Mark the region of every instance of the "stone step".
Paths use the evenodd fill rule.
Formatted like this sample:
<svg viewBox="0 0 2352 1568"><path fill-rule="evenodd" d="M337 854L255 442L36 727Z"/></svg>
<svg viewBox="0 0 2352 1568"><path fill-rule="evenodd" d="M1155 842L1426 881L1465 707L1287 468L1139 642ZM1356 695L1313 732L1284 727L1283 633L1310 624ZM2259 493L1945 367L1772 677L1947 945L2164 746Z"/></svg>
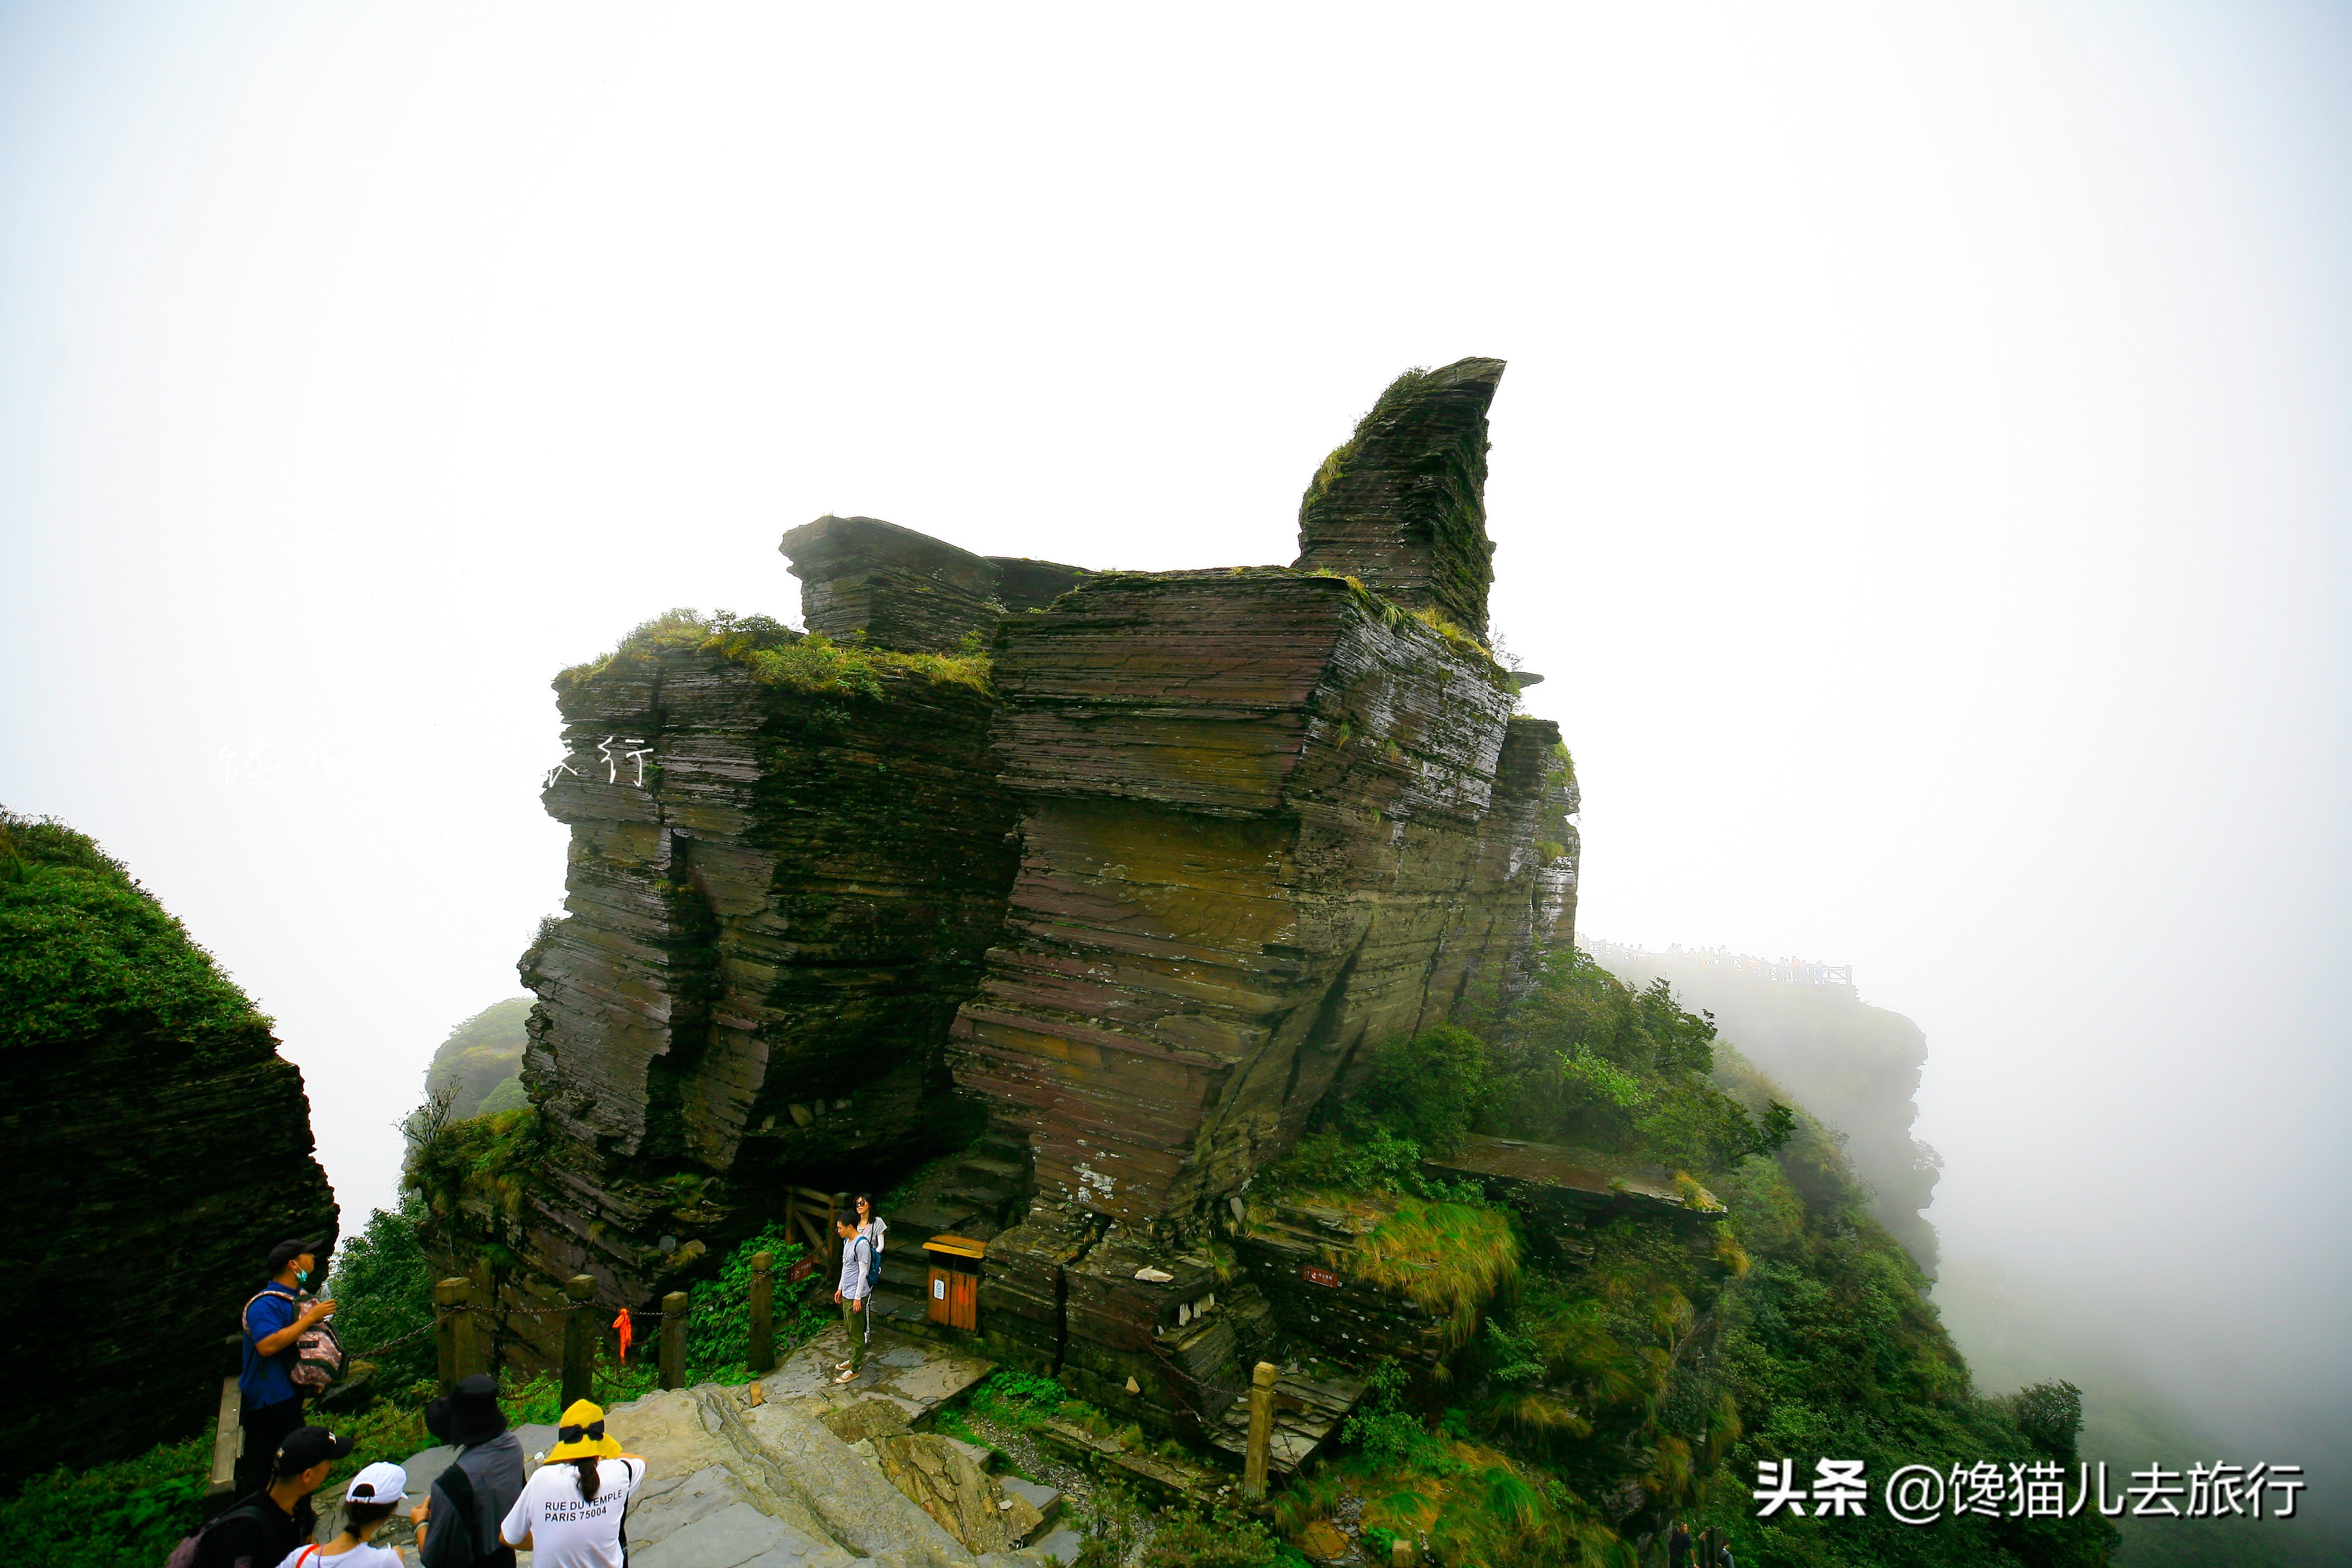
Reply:
<svg viewBox="0 0 2352 1568"><path fill-rule="evenodd" d="M1067 1525L1060 1525L1018 1552L1016 1555L1037 1564L1055 1560L1066 1567L1076 1562L1085 1539L1076 1530Z"/></svg>
<svg viewBox="0 0 2352 1568"><path fill-rule="evenodd" d="M1269 1439L1268 1460L1271 1472L1287 1476L1301 1468L1341 1424L1363 1392L1363 1380L1346 1375L1317 1381L1296 1373L1283 1375L1276 1384L1275 1425ZM1206 1435L1211 1444L1241 1462L1246 1458L1249 1400L1245 1395L1234 1401Z"/></svg>
<svg viewBox="0 0 2352 1568"><path fill-rule="evenodd" d="M998 1477L999 1486L1006 1494L1021 1496L1036 1508L1044 1521L1040 1528L1040 1534L1050 1533L1058 1516L1065 1495L1058 1489L1008 1475Z"/></svg>
<svg viewBox="0 0 2352 1568"><path fill-rule="evenodd" d="M1000 1212L1007 1201L1007 1192L985 1185L974 1184L953 1189L946 1195L950 1199L970 1205L976 1213L992 1215Z"/></svg>
<svg viewBox="0 0 2352 1568"><path fill-rule="evenodd" d="M981 1212L980 1205L957 1202L950 1198L916 1203L883 1216L892 1228L892 1246L910 1246L919 1250L922 1242L934 1235L954 1233Z"/></svg>
<svg viewBox="0 0 2352 1568"><path fill-rule="evenodd" d="M876 1312L877 1325L903 1326L908 1323L922 1323L928 1320L928 1301L920 1295L908 1296L886 1289L876 1290L868 1300L868 1310Z"/></svg>
<svg viewBox="0 0 2352 1568"><path fill-rule="evenodd" d="M877 1276L885 1285L901 1286L919 1293L927 1293L929 1287L929 1262L919 1251L911 1257L893 1247L883 1254Z"/></svg>
<svg viewBox="0 0 2352 1568"><path fill-rule="evenodd" d="M1009 1188L1016 1184L1022 1171L1022 1165L1015 1157L993 1157L969 1153L962 1157L961 1163L967 1181Z"/></svg>

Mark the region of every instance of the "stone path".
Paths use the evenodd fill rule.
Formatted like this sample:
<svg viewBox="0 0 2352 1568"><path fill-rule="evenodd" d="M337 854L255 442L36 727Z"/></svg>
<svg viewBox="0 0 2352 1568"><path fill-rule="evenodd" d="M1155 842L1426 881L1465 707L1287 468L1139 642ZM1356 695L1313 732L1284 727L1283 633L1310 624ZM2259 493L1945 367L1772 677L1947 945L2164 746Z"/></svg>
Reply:
<svg viewBox="0 0 2352 1568"><path fill-rule="evenodd" d="M1075 1554L1076 1539L1055 1526L1058 1493L985 1475L963 1445L905 1428L986 1376L992 1364L960 1349L879 1331L856 1383L835 1384L833 1364L847 1355L844 1331L836 1326L795 1353L760 1384L740 1387L711 1385L658 1393L608 1410L608 1428L627 1451L648 1460L648 1479L631 1502L627 1524L632 1568L1042 1568L1045 1546L1065 1559ZM892 1482L894 1473L920 1487L963 1536L997 1549L975 1551ZM426 1450L409 1460L412 1483L428 1486L453 1451ZM520 1432L527 1453L541 1452L555 1439L552 1428L529 1427ZM1021 1533L1038 1539L1039 1546L1006 1550Z"/></svg>

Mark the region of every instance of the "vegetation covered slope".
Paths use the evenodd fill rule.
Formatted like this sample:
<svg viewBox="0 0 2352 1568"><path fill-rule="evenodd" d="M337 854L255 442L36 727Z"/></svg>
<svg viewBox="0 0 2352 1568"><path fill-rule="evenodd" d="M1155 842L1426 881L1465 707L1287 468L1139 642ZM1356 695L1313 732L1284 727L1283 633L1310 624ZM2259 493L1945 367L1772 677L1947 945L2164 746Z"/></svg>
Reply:
<svg viewBox="0 0 2352 1568"><path fill-rule="evenodd" d="M1637 990L1664 979L1685 1006L1705 1014L1746 1059L1801 1099L1807 1109L1843 1136L1843 1152L1853 1170L1872 1191L1871 1211L1933 1279L1937 1258L1936 1232L1923 1214L1931 1202L1940 1163L1934 1150L1913 1137L1916 1095L1927 1055L1926 1036L1908 1016L1863 1002L1851 984L1801 983L1782 979L1710 952L1672 952L1654 954L1606 946L1601 957L1604 966Z"/></svg>
<svg viewBox="0 0 2352 1568"><path fill-rule="evenodd" d="M529 1106L519 1079L526 1041L525 1026L535 999L527 996L500 1001L456 1026L437 1049L426 1074L427 1097L448 1094L448 1120L458 1121Z"/></svg>
<svg viewBox="0 0 2352 1568"><path fill-rule="evenodd" d="M7 1467L100 1461L195 1430L216 1402L226 1348L276 1241L333 1232L337 1214L314 1148L300 1072L278 1056L269 1024L168 911L88 837L58 824L0 814L0 1143L9 1153L0 1188L11 1221L0 1230L0 1270L10 1282L1 1338L12 1364L9 1398L0 1405L0 1451ZM117 1269L136 1275L136 1292L109 1285Z"/></svg>
<svg viewBox="0 0 2352 1568"><path fill-rule="evenodd" d="M1711 1025L1682 1008L1663 983L1636 992L1572 949L1547 955L1533 995L1470 1033L1450 1030L1389 1047L1321 1133L1272 1179L1352 1183L1475 1205L1481 1199L1458 1190L1434 1193L1414 1155L1478 1131L1578 1146L1628 1163L1665 1166L1690 1201L1671 1222L1597 1213L1588 1225L1517 1238L1527 1258L1447 1376L1413 1384L1388 1372L1348 1428L1353 1453L1285 1503L1293 1528L1357 1495L1367 1531L1425 1535L1446 1563L1628 1563L1675 1518L1726 1530L1742 1564L2089 1564L2105 1562L2115 1531L2092 1510L2069 1520L1970 1517L1913 1529L1886 1518L1879 1493L1899 1465L2073 1464L2080 1405L2063 1384L2002 1399L1980 1394L1939 1321L1916 1263L1877 1221L1830 1133L1715 1041ZM1793 1459L1808 1486L1820 1458L1863 1460L1873 1490L1864 1517L1759 1517L1751 1495L1763 1462Z"/></svg>

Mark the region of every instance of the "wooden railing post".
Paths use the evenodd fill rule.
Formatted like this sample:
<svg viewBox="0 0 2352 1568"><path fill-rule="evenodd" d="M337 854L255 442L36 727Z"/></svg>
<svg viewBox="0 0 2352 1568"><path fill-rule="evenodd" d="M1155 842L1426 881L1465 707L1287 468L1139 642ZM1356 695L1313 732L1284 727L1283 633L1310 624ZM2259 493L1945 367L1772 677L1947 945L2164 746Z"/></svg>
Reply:
<svg viewBox="0 0 2352 1568"><path fill-rule="evenodd" d="M590 1304L594 1293L594 1279L584 1274L572 1277L565 1281L562 1289L570 1307L565 1315L562 1371L562 1406L567 1408L577 1401L592 1397L595 1322Z"/></svg>
<svg viewBox="0 0 2352 1568"><path fill-rule="evenodd" d="M244 1336L241 1332L226 1337L226 1355L207 1486L202 1500L202 1518L207 1521L236 1500L235 1489L236 1461L241 1457L244 1435L241 1423L241 1379Z"/></svg>
<svg viewBox="0 0 2352 1568"><path fill-rule="evenodd" d="M773 1317L773 1258L771 1252L762 1250L753 1257L750 1295L750 1324L749 1365L753 1374L765 1374L776 1365Z"/></svg>
<svg viewBox="0 0 2352 1568"><path fill-rule="evenodd" d="M470 1313L467 1309L471 1291L471 1282L460 1275L439 1280L434 1287L438 1379L443 1393L450 1392L469 1369L466 1364L471 1349Z"/></svg>
<svg viewBox="0 0 2352 1568"><path fill-rule="evenodd" d="M834 1193L829 1195L830 1204L825 1234L833 1271L837 1277L842 1264L843 1245L838 1234L838 1226L845 1213L855 1224L851 1197L847 1193Z"/></svg>
<svg viewBox="0 0 2352 1568"><path fill-rule="evenodd" d="M1249 1396L1249 1415L1243 1489L1245 1497L1258 1500L1266 1495L1275 1394L1274 1386L1280 1371L1275 1363L1260 1362L1254 1368Z"/></svg>
<svg viewBox="0 0 2352 1568"><path fill-rule="evenodd" d="M685 1386L686 1345L688 1297L686 1291L672 1291L663 1298L659 1367L659 1386L666 1390Z"/></svg>

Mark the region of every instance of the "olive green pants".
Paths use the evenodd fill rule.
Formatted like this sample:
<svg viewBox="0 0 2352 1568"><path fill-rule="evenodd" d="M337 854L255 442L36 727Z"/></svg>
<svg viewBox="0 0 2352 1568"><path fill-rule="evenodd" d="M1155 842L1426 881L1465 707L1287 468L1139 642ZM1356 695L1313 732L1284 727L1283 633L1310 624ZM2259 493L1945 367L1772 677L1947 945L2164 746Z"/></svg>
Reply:
<svg viewBox="0 0 2352 1568"><path fill-rule="evenodd" d="M862 1307L851 1299L845 1298L840 1302L848 1342L848 1359L853 1372L862 1370L863 1358L870 1331L867 1321L870 1316L870 1299Z"/></svg>

